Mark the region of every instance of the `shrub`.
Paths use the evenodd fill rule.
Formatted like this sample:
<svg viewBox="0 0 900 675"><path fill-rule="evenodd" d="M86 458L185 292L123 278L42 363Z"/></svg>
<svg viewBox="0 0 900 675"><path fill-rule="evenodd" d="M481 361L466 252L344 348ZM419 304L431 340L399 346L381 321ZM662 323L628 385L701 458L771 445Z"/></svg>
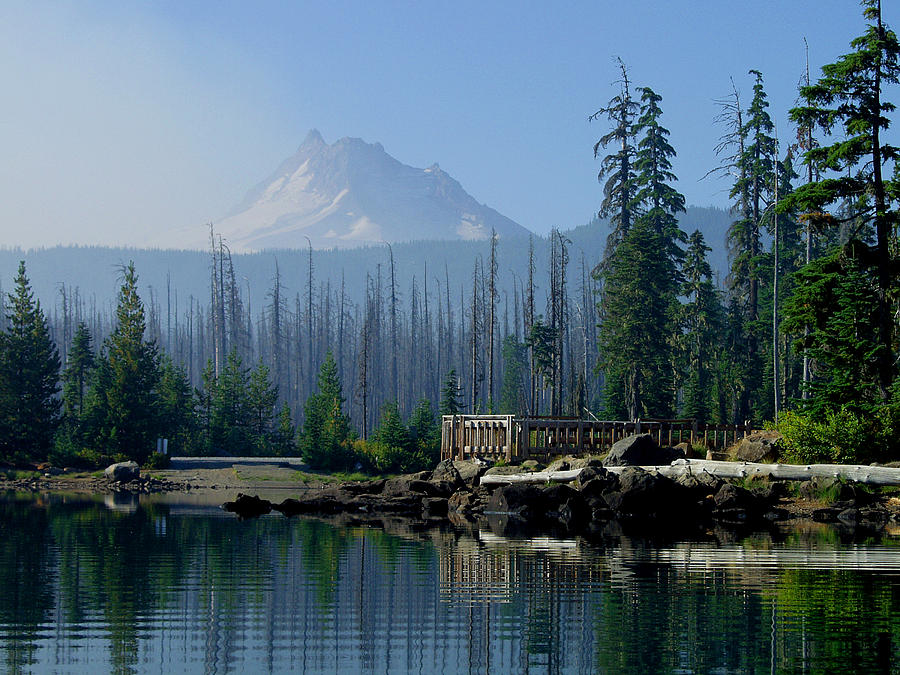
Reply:
<svg viewBox="0 0 900 675"><path fill-rule="evenodd" d="M808 414L787 411L783 414L777 426L783 437L779 442L782 455L789 463L868 463L874 461L885 462L897 456L898 446L897 432L900 428L896 408L892 406L882 406L867 414L860 413L844 406L834 410L825 410L824 419L815 419Z"/></svg>

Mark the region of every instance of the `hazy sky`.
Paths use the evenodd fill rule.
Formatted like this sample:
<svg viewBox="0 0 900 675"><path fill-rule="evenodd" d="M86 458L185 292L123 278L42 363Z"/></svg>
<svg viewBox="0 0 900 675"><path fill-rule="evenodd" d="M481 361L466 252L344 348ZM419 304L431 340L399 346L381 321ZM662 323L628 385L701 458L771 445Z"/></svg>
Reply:
<svg viewBox="0 0 900 675"><path fill-rule="evenodd" d="M346 135L380 143L399 161L421 168L437 162L479 200L537 232L589 222L602 198L591 147L607 126L586 119L617 92L615 57L623 58L636 85L651 85L663 98L664 120L678 155L675 168L688 203L727 205L727 182L700 178L717 163L713 148L722 131L713 124L717 100L729 94L731 76L747 101L751 92L750 68L762 70L779 134L786 140L794 135L786 119L805 65L805 36L814 77L864 30L859 5L853 0L732 0L547 2L362 2L126 0L65 2L4 0L0 5L0 246L41 246L61 243L141 245L165 232L217 220L297 148L310 128L318 128L329 143ZM885 20L896 25L897 4L886 3Z"/></svg>

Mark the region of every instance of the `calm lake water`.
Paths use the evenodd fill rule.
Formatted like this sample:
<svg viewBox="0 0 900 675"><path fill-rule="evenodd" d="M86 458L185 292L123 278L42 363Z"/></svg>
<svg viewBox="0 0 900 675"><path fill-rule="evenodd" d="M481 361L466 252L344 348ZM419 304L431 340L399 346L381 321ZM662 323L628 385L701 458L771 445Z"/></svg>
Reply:
<svg viewBox="0 0 900 675"><path fill-rule="evenodd" d="M615 523L591 539L501 536L502 527L416 529L401 521L377 528L271 516L244 522L207 504L165 503L151 498L134 505L63 496L26 497L9 494L0 500L0 669L6 672L102 672L517 673L803 673L900 672L900 548L893 538L857 542L826 527L813 526L785 535L709 532L691 536L627 536Z"/></svg>

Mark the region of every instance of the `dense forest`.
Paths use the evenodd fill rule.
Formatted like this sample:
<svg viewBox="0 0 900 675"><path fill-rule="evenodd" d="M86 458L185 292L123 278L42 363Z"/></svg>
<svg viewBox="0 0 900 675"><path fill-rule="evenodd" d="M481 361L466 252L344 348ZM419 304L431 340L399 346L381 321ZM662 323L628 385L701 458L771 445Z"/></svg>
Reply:
<svg viewBox="0 0 900 675"><path fill-rule="evenodd" d="M882 24L879 2L865 1L865 32L814 81L807 63L788 139L776 135L762 72L748 70L749 97L736 86L721 102L719 156L733 202L727 234L728 268L718 282L709 258L712 247L688 214L671 165L677 151L664 124L664 98L649 86L634 84L623 62L613 96L588 119L602 131L594 147L603 192L598 215L608 226L605 240L588 251L559 230L513 257L508 250L524 244L492 238L436 270L397 257L391 245L353 272L365 280L349 289L344 278L321 274L313 251L302 252L302 288L288 292L275 257L265 294L252 294L239 260L211 227L203 300L168 287L140 298L136 265L122 264L116 303L101 307L74 286L61 286L51 315L43 311L21 263L0 326L0 460L99 463L119 456L152 461L158 438L169 439L169 453L301 454L316 466L391 471L427 464L436 458L439 413L474 412L637 419L678 417L779 426L789 458L844 460L892 459L900 426L900 387L897 383L897 149L884 140L894 107L883 95L899 76L897 35Z"/></svg>

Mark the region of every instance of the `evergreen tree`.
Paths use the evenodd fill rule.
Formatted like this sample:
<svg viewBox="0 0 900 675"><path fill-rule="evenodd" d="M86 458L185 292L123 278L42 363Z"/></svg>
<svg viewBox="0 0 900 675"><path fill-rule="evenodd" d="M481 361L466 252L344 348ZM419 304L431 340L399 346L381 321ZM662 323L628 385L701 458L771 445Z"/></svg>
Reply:
<svg viewBox="0 0 900 675"><path fill-rule="evenodd" d="M197 417L195 411L195 399L184 366L175 364L167 354L162 359L159 388L159 406L160 416L163 422L160 426L160 435L169 440L168 455L178 454L190 455L198 444L197 429Z"/></svg>
<svg viewBox="0 0 900 675"><path fill-rule="evenodd" d="M255 440L258 450L262 452L266 450L268 438L272 432L276 405L278 401L278 391L270 381L269 370L261 361L250 375L247 388L248 406L250 417L250 428Z"/></svg>
<svg viewBox="0 0 900 675"><path fill-rule="evenodd" d="M158 402L158 389L160 376L158 351L155 342L145 339L146 324L143 304L137 292L137 275L132 261L123 269L123 282L118 295L115 329L105 342L97 366L90 396L89 413L93 423L94 442L112 456L124 456L142 463L154 448L160 425Z"/></svg>
<svg viewBox="0 0 900 675"><path fill-rule="evenodd" d="M317 382L319 390L307 399L304 409L305 416L299 440L299 449L302 457L314 468L333 469L348 469L353 458L348 446L352 439L349 417L343 413L344 398L335 360L329 350L320 369Z"/></svg>
<svg viewBox="0 0 900 675"><path fill-rule="evenodd" d="M296 430L292 418L290 408L285 402L280 409L276 419L276 427L273 436L272 447L275 455L284 457L296 455L297 449L295 440Z"/></svg>
<svg viewBox="0 0 900 675"><path fill-rule="evenodd" d="M92 337L86 325L82 322L77 327L67 359L66 367L62 374L63 390L63 406L64 416L67 422L76 423L80 422L83 416L85 408L85 399L90 381L95 359L92 342Z"/></svg>
<svg viewBox="0 0 900 675"><path fill-rule="evenodd" d="M683 280L680 291L686 302L681 308L681 319L683 332L682 347L685 369L682 415L705 422L713 418L714 402L713 388L716 365L714 360L719 333L724 325L720 304L712 278L712 272L706 256L711 249L706 245L701 231L695 230L690 237L683 268Z"/></svg>
<svg viewBox="0 0 900 675"><path fill-rule="evenodd" d="M734 355L739 381L742 385L736 407L737 420L759 419L763 416L759 408L768 402L763 393L763 359L761 347L765 340L767 322L760 320L759 293L763 270L764 253L761 242L761 232L763 216L772 200L774 184L775 140L773 135L774 125L767 110L769 103L763 84L762 73L751 69L750 74L754 76L753 97L744 117L744 124L739 130L741 151L736 159L738 176L731 190L731 197L739 199L736 208L740 216L729 229L727 238L731 263L729 290L741 310L742 353Z"/></svg>
<svg viewBox="0 0 900 675"><path fill-rule="evenodd" d="M675 354L676 316L679 266L684 254L678 243L687 239L678 226L677 214L684 210L684 197L670 185L676 178L671 169L671 158L676 153L667 140L668 132L659 122L661 97L645 86L641 91L641 115L634 130L642 136L638 144L635 185L639 187L633 199L634 211L640 214L633 227L607 259L601 274L603 285L600 307L602 321L599 334L600 364L605 376L607 412L632 419L639 417L671 415L675 400Z"/></svg>
<svg viewBox="0 0 900 675"><path fill-rule="evenodd" d="M460 397L458 376L457 375L455 369L451 369L445 376L441 391L441 396L439 408L440 415L456 415L461 413L462 409L459 399Z"/></svg>
<svg viewBox="0 0 900 675"><path fill-rule="evenodd" d="M51 447L56 428L59 422L60 401L57 397L60 362L57 350L50 338L46 320L39 301L34 299L23 261L19 265L14 291L8 295L9 309L7 314L8 328L0 334L0 459L13 462L44 459Z"/></svg>
<svg viewBox="0 0 900 675"><path fill-rule="evenodd" d="M210 419L210 451L214 453L237 456L255 454L254 435L251 426L253 420L248 393L250 377L249 369L244 367L242 360L234 348L228 354L218 376L206 383L211 398Z"/></svg>
<svg viewBox="0 0 900 675"><path fill-rule="evenodd" d="M504 364L500 402L500 411L504 414L522 415L526 409L527 351L527 346L517 340L513 333L505 337L502 344L502 356Z"/></svg>
<svg viewBox="0 0 900 675"><path fill-rule="evenodd" d="M649 221L640 218L618 248L603 276L604 291L599 308L601 322L598 335L599 349L598 366L605 375L606 387L604 405L607 415L617 418L661 417L669 415L673 403L671 373L672 303L676 290L666 238L653 229Z"/></svg>
<svg viewBox="0 0 900 675"><path fill-rule="evenodd" d="M602 159L598 179L603 185L604 198L598 214L600 218L609 217L612 230L608 238L605 258L614 250L630 229L633 221L635 178L634 163L635 159L634 118L639 110L639 105L632 97L627 70L620 58L617 62L621 72L620 92L609 101L607 105L589 117L590 121L607 118L612 125L612 129L598 140L593 147L594 159L599 157L601 149L611 145L615 150Z"/></svg>
<svg viewBox="0 0 900 675"><path fill-rule="evenodd" d="M897 220L897 208L892 208L898 192L896 159L900 149L884 141L883 134L891 124L888 116L896 107L883 98L883 88L900 80L900 46L896 34L882 23L881 0L863 0L863 11L867 24L865 33L851 41L853 51L824 66L818 82L801 88L802 105L791 110L791 117L798 125L819 128L827 135L835 134L837 138L832 144L808 148L805 160L823 177L799 187L782 208L802 211L808 220L821 228L855 222L874 223L875 241L870 255L858 257L860 265L874 267L877 282L873 308L878 330L877 368L874 374L882 401L887 401L896 372L894 353L895 324L891 304L895 278L891 254ZM847 210L843 215L835 211L842 206ZM892 178L884 178L892 166ZM827 313L827 306L818 310Z"/></svg>
<svg viewBox="0 0 900 675"><path fill-rule="evenodd" d="M807 350L815 366L814 378L810 384L811 396L802 406L814 419L825 419L826 413L842 407L848 407L857 413L871 415L882 400L879 388L880 351L882 347L877 316L871 309L876 306L879 293L877 271L862 264L860 258L865 248L857 242L833 254L816 260L797 273L797 289L786 304L784 329L795 336L798 349Z"/></svg>

